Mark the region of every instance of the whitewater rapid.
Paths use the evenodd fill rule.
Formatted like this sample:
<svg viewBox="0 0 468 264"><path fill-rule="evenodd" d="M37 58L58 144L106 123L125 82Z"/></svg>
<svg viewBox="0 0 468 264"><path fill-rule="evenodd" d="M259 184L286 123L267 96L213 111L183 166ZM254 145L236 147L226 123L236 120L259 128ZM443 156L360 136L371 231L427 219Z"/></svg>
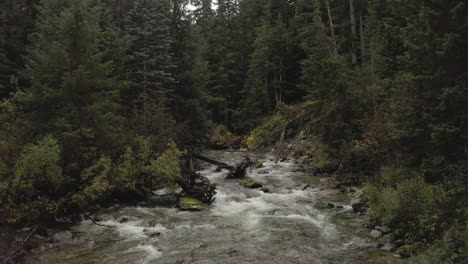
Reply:
<svg viewBox="0 0 468 264"><path fill-rule="evenodd" d="M349 205L333 209L316 209L315 204L323 199L318 188L308 188L303 191L305 184L301 179L305 176L294 159L276 164L270 155L248 153L244 151L213 151L205 154L216 159L231 163L239 162L247 153L251 159L259 160L264 164L262 168L249 171L248 177L262 183L270 192L265 192L259 189L248 189L241 186L238 180L225 180L226 171L216 172L214 165L205 164L200 173L217 184L216 200L211 206L200 212L180 211L174 208L155 206L114 207L102 213L107 217L100 223L115 227L110 228L94 225L89 219L71 228L77 243L70 243L60 248L45 251L29 259L28 263L92 264L169 263L293 263L373 263L367 261L368 251L372 249L372 244L366 236L360 220ZM259 170L266 170L269 174L259 174ZM347 220L340 220L343 214Z"/></svg>

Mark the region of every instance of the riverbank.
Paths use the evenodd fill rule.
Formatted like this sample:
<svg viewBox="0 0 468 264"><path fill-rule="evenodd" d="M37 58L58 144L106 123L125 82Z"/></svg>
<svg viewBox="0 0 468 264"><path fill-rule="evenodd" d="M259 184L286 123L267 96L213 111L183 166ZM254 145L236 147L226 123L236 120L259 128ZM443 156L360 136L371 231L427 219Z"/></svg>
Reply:
<svg viewBox="0 0 468 264"><path fill-rule="evenodd" d="M71 227L65 233L64 240L52 247L28 257L25 263L61 263L65 264L86 263L218 263L306 263L397 263L405 261L395 257L393 253L380 249L363 225L367 220L366 216L355 213L350 203L352 196L347 193L340 193L335 196L329 193L327 178L314 179L316 186L311 181L295 158L276 164L272 155L240 151L214 151L206 154L227 163L237 163L246 154L263 163L263 167L250 170L248 177L262 184L269 192L258 189L252 189L241 186L238 180L224 180L226 172L217 170L214 166L204 164L200 173L218 185L216 199L211 206L202 211L192 212L180 211L170 206L157 206L146 204L135 206L118 206L104 210L95 216L102 221L98 223L113 227L98 226L87 220ZM320 204L334 203L334 208L323 208Z"/></svg>

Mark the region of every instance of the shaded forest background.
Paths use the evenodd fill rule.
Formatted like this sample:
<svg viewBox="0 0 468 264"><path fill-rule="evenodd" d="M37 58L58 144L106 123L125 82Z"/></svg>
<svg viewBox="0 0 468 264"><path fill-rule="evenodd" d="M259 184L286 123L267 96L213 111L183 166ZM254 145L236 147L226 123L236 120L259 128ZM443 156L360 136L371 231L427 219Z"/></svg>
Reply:
<svg viewBox="0 0 468 264"><path fill-rule="evenodd" d="M468 59L468 2L458 0L218 0L215 4L208 0L8 0L1 3L0 17L0 222L21 224L47 220L110 204L116 201L130 202L142 199L157 187L172 187L181 173L180 164L186 148L200 148L227 131L244 137L244 142L251 150L274 143L285 126L287 139L306 135L308 143L303 146L317 172L333 174L341 182L365 182L368 201L375 219L395 227L407 243L408 251L415 254L431 247L433 263L461 263L466 260L467 183Z"/></svg>

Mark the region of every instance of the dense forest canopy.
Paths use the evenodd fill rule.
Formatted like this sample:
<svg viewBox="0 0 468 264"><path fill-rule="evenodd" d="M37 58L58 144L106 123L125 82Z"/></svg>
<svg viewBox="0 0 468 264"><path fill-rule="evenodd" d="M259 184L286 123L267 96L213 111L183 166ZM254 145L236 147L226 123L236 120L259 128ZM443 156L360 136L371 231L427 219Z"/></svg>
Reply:
<svg viewBox="0 0 468 264"><path fill-rule="evenodd" d="M240 135L251 149L274 143L285 126L288 139L305 132L310 138L309 150L317 171L330 173L343 182L367 182L366 193L375 218L390 224L403 234L412 252L420 252L434 245L445 250L439 257L445 261L461 262L466 255L466 235L468 148L468 1L459 0L217 0L6 0L0 4L0 223L32 223L107 205L115 201L131 202L142 199L157 188L174 185L181 176L182 165L187 150L200 149L221 132Z"/></svg>

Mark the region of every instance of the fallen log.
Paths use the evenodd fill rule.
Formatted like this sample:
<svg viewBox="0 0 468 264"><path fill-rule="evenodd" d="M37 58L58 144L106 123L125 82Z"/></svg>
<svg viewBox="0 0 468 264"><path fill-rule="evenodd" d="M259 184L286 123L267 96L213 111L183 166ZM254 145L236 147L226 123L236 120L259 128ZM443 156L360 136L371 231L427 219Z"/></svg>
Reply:
<svg viewBox="0 0 468 264"><path fill-rule="evenodd" d="M233 170L235 169L234 166L221 162L215 160L207 157L195 154L194 153L193 157L199 160L207 162L215 165L219 167L220 168L224 169Z"/></svg>
<svg viewBox="0 0 468 264"><path fill-rule="evenodd" d="M247 170L251 165L252 167L252 162L248 156L245 156L242 161L242 162L234 166L203 156L194 154L193 157L199 160L201 160L215 165L219 167L217 168L227 169L230 171L226 178L227 179L237 179L244 178L246 175Z"/></svg>

